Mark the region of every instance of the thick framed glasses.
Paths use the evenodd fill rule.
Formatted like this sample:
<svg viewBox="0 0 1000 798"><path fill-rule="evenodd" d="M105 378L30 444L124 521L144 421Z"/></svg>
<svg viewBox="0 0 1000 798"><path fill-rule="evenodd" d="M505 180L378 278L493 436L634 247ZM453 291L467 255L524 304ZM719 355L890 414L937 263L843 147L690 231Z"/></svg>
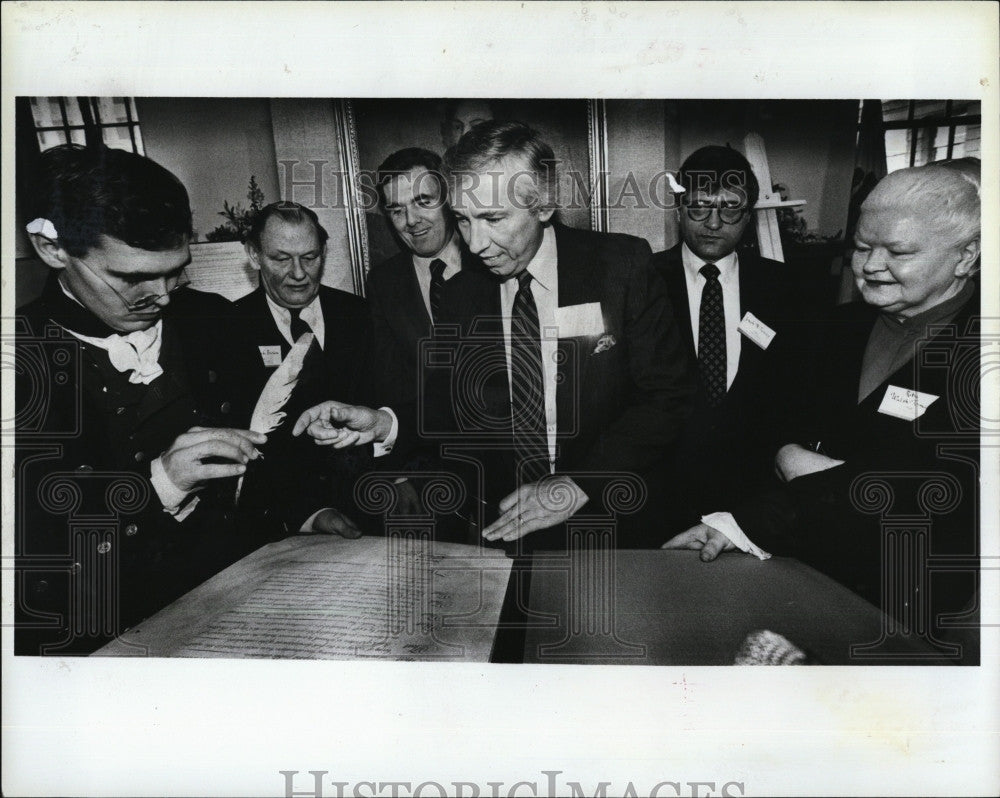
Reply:
<svg viewBox="0 0 1000 798"><path fill-rule="evenodd" d="M745 207L722 207L715 205L702 206L690 205L685 205L684 207L689 219L693 221L699 222L707 220L713 211L717 211L720 219L724 224L733 225L741 221L747 210Z"/></svg>
<svg viewBox="0 0 1000 798"><path fill-rule="evenodd" d="M129 312L140 312L155 306L159 300L170 295L189 284L191 280L186 276L186 271L182 270L176 277L170 276L164 278L167 285L174 283L164 294L147 294L133 299L128 297L117 289L96 271L87 265L84 260L77 257L76 261L82 265L93 275L110 289L120 300Z"/></svg>

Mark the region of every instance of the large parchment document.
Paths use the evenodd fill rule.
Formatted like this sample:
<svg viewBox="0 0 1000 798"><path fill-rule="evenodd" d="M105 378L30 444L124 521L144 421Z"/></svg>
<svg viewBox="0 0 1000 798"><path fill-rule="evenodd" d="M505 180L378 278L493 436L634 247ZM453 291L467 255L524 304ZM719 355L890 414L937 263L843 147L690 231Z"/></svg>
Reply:
<svg viewBox="0 0 1000 798"><path fill-rule="evenodd" d="M364 658L424 661L489 661L512 562L499 551L458 544L436 543L414 536L373 537L347 540L334 536L299 536L265 546L219 574L95 653L99 656L343 659Z"/></svg>

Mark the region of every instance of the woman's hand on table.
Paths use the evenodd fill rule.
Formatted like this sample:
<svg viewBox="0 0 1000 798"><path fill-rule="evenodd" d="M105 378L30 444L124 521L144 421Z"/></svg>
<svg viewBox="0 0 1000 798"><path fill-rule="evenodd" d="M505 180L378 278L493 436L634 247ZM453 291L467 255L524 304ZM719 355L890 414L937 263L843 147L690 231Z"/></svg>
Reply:
<svg viewBox="0 0 1000 798"><path fill-rule="evenodd" d="M705 524L701 523L670 539L662 545L660 549L678 549L697 550L701 551L700 559L704 562L709 562L713 560L724 551L734 550L735 546L725 534L718 530Z"/></svg>

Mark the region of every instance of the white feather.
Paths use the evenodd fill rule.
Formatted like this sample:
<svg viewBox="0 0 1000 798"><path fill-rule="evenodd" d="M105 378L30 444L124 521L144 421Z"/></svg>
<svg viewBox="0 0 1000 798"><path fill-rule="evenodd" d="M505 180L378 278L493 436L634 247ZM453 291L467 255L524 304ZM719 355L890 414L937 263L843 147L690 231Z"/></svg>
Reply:
<svg viewBox="0 0 1000 798"><path fill-rule="evenodd" d="M254 408L250 424L250 431L267 434L279 426L287 416L283 410L296 386L306 355L315 336L310 332L302 335L292 347L288 354L267 381ZM238 502L244 476L240 476L234 500Z"/></svg>

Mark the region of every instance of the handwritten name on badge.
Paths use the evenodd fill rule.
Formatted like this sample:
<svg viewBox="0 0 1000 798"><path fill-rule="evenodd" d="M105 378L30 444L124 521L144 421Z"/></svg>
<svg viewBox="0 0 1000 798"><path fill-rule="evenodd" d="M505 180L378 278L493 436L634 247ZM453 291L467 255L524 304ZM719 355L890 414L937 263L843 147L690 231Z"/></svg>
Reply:
<svg viewBox="0 0 1000 798"><path fill-rule="evenodd" d="M743 318L737 328L740 332L762 349L766 350L777 333L761 321L748 311Z"/></svg>
<svg viewBox="0 0 1000 798"><path fill-rule="evenodd" d="M275 345L269 346L258 346L265 367L276 367L281 365L282 359L280 346Z"/></svg>
<svg viewBox="0 0 1000 798"><path fill-rule="evenodd" d="M555 318L560 338L564 338L588 336L598 336L604 332L604 323L600 303L587 303L579 305L560 307L556 308Z"/></svg>
<svg viewBox="0 0 1000 798"><path fill-rule="evenodd" d="M908 421L913 421L922 416L927 409L933 402L937 401L939 397L931 394L889 385L877 412Z"/></svg>

